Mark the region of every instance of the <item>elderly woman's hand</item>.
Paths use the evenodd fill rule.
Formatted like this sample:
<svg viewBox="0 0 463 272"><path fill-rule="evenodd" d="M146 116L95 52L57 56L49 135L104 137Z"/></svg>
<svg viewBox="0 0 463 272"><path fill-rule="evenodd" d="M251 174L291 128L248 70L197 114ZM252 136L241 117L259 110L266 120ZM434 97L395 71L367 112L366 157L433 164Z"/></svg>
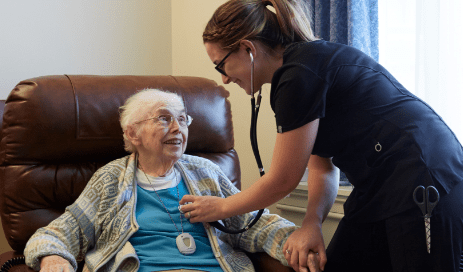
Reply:
<svg viewBox="0 0 463 272"><path fill-rule="evenodd" d="M65 259L60 256L56 255L49 255L51 256L46 256L41 259L41 268L40 272L74 272L74 269L72 265Z"/></svg>
<svg viewBox="0 0 463 272"><path fill-rule="evenodd" d="M185 214L185 217L190 219L190 223L205 222L211 222L223 219L228 217L225 212L225 199L220 197L210 196L201 196L185 195L180 201L181 208L181 212Z"/></svg>

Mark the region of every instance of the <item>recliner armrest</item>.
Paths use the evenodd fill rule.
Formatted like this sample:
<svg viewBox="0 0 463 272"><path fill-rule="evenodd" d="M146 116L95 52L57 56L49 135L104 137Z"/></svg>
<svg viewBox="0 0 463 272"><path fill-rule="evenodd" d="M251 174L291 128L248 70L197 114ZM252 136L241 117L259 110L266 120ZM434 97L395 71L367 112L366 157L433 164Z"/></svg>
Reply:
<svg viewBox="0 0 463 272"><path fill-rule="evenodd" d="M0 255L0 267L2 268L2 272L6 271L4 265L5 265L5 263L14 258L24 257L24 255L15 251L9 251ZM25 264L21 264L13 266L11 268L7 270L9 272L19 272L17 271L26 272L33 272L34 270L30 268Z"/></svg>

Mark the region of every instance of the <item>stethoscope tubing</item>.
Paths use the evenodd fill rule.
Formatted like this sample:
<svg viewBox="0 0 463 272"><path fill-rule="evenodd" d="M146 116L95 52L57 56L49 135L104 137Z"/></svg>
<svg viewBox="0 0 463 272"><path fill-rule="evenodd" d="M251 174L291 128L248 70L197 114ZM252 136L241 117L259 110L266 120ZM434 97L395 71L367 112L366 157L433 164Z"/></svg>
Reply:
<svg viewBox="0 0 463 272"><path fill-rule="evenodd" d="M251 120L250 137L252 149L259 169L260 175L261 177L265 174L263 166L259 152L257 138L257 123L258 115L260 107L261 99L261 89L259 89L258 98L256 103L254 94L254 60L253 56L251 52L249 53L251 60L251 107L252 111Z"/></svg>
<svg viewBox="0 0 463 272"><path fill-rule="evenodd" d="M259 169L260 175L262 177L265 173L261 159L259 152L257 138L257 122L260 105L256 106L255 99L254 97L251 98L252 114L251 123L250 136L252 149ZM261 97L259 93L258 101L258 103Z"/></svg>

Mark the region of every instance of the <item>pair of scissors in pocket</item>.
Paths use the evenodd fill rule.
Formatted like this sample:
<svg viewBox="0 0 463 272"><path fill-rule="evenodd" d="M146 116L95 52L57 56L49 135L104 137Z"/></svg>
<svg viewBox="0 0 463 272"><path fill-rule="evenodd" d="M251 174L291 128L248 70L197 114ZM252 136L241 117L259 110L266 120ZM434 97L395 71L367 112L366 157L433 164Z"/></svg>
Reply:
<svg viewBox="0 0 463 272"><path fill-rule="evenodd" d="M416 187L413 193L413 197L414 201L419 207L423 213L425 225L426 237L427 252L430 253L431 245L431 223L430 219L432 215L432 211L438 203L440 196L438 190L433 186L429 186L425 187L420 185L421 186ZM420 199L420 193L422 196Z"/></svg>

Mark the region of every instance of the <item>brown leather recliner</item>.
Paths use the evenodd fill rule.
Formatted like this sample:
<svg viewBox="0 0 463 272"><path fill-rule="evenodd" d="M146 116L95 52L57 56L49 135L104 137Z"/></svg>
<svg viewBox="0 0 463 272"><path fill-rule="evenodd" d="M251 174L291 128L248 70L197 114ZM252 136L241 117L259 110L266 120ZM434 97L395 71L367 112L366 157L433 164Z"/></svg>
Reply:
<svg viewBox="0 0 463 272"><path fill-rule="evenodd" d="M193 77L153 76L120 76L60 75L40 77L22 81L12 91L6 101L4 110L0 149L0 210L4 232L8 242L14 251L5 253L0 256L0 265L10 258L21 255L27 241L38 228L45 226L64 212L65 207L73 203L83 190L91 176L98 168L115 159L127 155L123 147L122 133L119 122L119 108L132 93L147 88L158 88L180 93L184 98L189 113L194 120L189 129L189 137L186 153L207 158L219 165L234 184L240 189L240 170L238 156L234 149L234 139L228 91L211 80ZM249 254L257 271L294 271L263 253ZM14 267L10 271L30 269L23 265Z"/></svg>

